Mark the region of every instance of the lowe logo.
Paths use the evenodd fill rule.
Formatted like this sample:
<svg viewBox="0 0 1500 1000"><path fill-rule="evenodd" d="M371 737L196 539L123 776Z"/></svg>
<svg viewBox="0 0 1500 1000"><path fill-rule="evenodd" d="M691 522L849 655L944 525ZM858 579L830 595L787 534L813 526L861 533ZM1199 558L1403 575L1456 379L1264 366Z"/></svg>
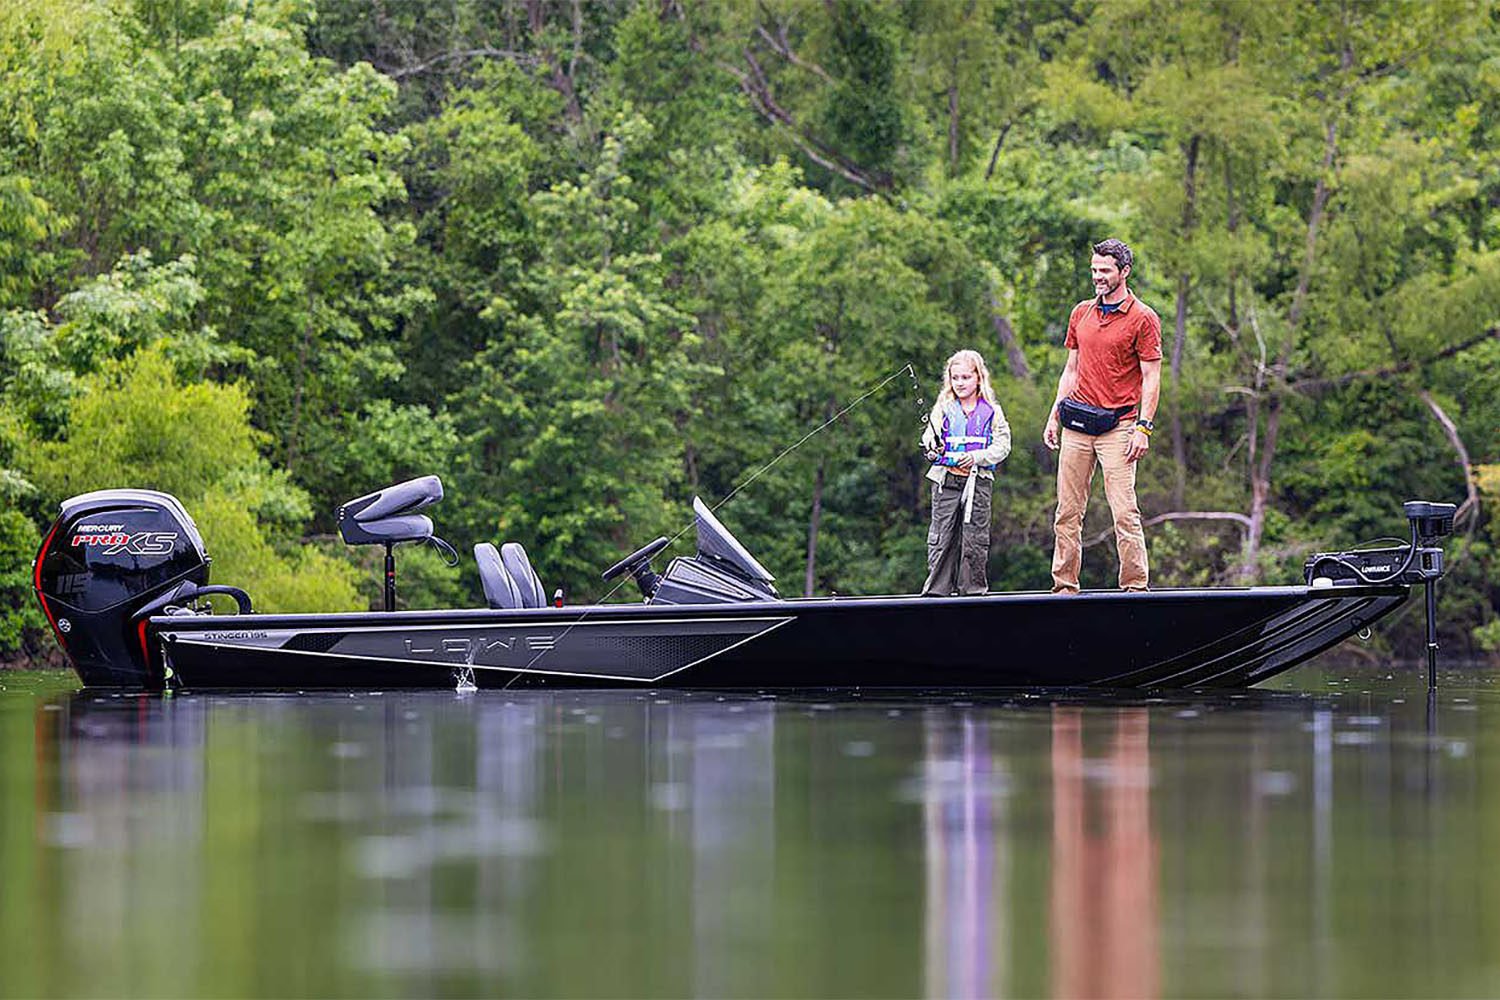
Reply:
<svg viewBox="0 0 1500 1000"><path fill-rule="evenodd" d="M72 546L100 547L103 555L113 555L125 552L135 555L167 555L172 552L178 536L176 532L139 532L131 535L120 531L81 533L73 535Z"/></svg>

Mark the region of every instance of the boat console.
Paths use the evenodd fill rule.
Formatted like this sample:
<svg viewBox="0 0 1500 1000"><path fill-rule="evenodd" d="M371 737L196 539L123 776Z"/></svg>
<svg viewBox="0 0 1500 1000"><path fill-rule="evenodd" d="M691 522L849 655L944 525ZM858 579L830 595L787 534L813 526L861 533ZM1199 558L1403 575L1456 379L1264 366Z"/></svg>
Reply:
<svg viewBox="0 0 1500 1000"><path fill-rule="evenodd" d="M651 568L650 559L668 545L668 539L660 537L604 571L603 578L607 581L628 571L633 575L647 604L687 605L776 600L778 595L773 585L775 578L730 533L700 498L694 496L693 505L699 550L695 556L675 558L660 577Z"/></svg>
<svg viewBox="0 0 1500 1000"><path fill-rule="evenodd" d="M775 600L778 596L773 584L775 579L730 533L700 498L694 496L693 505L699 550L694 557L678 557L671 562L650 600L658 604L696 604L741 601Z"/></svg>

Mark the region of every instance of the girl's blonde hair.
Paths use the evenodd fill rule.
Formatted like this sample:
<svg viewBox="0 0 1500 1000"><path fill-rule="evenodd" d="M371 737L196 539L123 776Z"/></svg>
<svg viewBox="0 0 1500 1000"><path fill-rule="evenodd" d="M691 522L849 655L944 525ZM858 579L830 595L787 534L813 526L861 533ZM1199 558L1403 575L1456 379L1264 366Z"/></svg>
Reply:
<svg viewBox="0 0 1500 1000"><path fill-rule="evenodd" d="M940 419L944 408L958 399L951 386L951 367L956 363L964 362L970 365L978 374L979 388L979 395L998 411L999 407L990 379L986 364L981 354L973 349L964 349L956 352L948 358L944 366L942 384L932 413Z"/></svg>

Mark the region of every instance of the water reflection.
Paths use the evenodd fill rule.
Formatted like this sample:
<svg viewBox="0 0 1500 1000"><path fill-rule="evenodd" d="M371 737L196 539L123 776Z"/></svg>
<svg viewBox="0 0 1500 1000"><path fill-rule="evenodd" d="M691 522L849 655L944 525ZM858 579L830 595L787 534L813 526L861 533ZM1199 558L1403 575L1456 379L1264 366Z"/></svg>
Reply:
<svg viewBox="0 0 1500 1000"><path fill-rule="evenodd" d="M1052 993L1057 997L1154 996L1160 992L1158 845L1153 833L1150 806L1151 775L1148 713L1141 708L1119 709L1106 722L1108 747L1099 758L1086 758L1083 743L1084 714L1077 708L1057 708L1052 718L1052 871L1050 904Z"/></svg>
<svg viewBox="0 0 1500 1000"><path fill-rule="evenodd" d="M964 714L955 719L947 713L934 711L924 714L924 849L926 864L925 935L925 991L928 996L974 997L1005 994L1005 904L1012 853L1006 836L1006 807L1011 788L1005 757L992 754L988 721Z"/></svg>
<svg viewBox="0 0 1500 1000"><path fill-rule="evenodd" d="M1493 694L1480 682L1433 707L1407 691L1165 699L841 698L622 692L130 697L80 695L0 705L0 995L367 994L1114 996L1244 993L1494 994L1500 950L1484 929L1500 912L1486 837L1498 802Z"/></svg>

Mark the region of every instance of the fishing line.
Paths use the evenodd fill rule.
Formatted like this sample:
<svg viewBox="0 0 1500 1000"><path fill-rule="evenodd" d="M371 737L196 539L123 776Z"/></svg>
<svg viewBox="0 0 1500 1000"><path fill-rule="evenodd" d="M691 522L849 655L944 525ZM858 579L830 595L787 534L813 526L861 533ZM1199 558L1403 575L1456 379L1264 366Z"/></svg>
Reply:
<svg viewBox="0 0 1500 1000"><path fill-rule="evenodd" d="M913 365L908 363L900 368L860 395L812 431L784 450L733 489L723 498L708 509L714 514L738 493L747 487L785 457L844 416L869 397L903 374L909 375L922 414L921 422L925 424L928 418L925 409L925 402L921 395ZM551 646L540 650L524 667L517 670L500 690L505 690L524 673L530 672L538 661L566 637L573 628L583 622L595 609L604 605L613 594L634 575L622 574L620 578L595 605L587 607L579 618L569 624ZM670 538L663 551L669 548L697 522L690 521Z"/></svg>
<svg viewBox="0 0 1500 1000"><path fill-rule="evenodd" d="M915 389L916 377L912 364L907 364L858 397L851 403L793 445L784 450L763 467L734 489L709 510L714 513L743 489L787 455L846 414L866 398L873 394L903 373L910 374ZM684 528L673 540L688 529ZM919 395L918 404L923 405Z"/></svg>

